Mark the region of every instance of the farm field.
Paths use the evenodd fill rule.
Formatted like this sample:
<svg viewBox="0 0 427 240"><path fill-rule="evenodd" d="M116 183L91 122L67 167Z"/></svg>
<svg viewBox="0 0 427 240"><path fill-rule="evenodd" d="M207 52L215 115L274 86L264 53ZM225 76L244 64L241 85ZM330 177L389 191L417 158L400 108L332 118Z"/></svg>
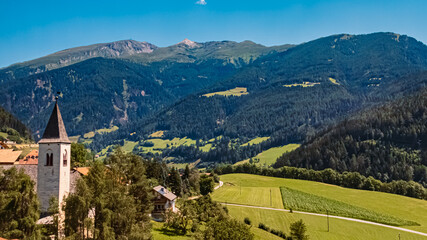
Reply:
<svg viewBox="0 0 427 240"><path fill-rule="evenodd" d="M295 87L299 86L304 87L312 87L316 85L318 85L321 83L313 82L304 82L301 84L302 83L298 84L299 83L284 85L282 86L287 87Z"/></svg>
<svg viewBox="0 0 427 240"><path fill-rule="evenodd" d="M119 127L117 126L113 126L109 128L104 128L93 131L83 134L83 138L81 135L71 136L69 136L70 141L74 142L78 142L81 139L84 144L86 143L89 144L93 141L92 139L95 135L96 133L101 134L113 132L119 129Z"/></svg>
<svg viewBox="0 0 427 240"><path fill-rule="evenodd" d="M256 192L266 194L265 188L278 189L271 191L279 193L279 188L283 186L292 189L339 201L348 204L409 221L417 222L421 226L405 226L405 228L427 233L427 201L393 194L345 188L327 184L316 182L301 180L278 178L246 174L229 174L220 176L225 185L213 193L213 199L217 201L224 202L250 205L266 207L270 207L269 197L256 197L263 200L254 201L252 194ZM281 196L273 194L273 198L281 198ZM234 196L240 193L240 186L242 193L240 197ZM279 200L273 200L273 207L275 202Z"/></svg>
<svg viewBox="0 0 427 240"><path fill-rule="evenodd" d="M258 230L257 226L261 222L271 228L284 231L287 235L291 234L289 230L290 224L301 219L303 220L307 227L307 232L310 240L322 240L326 239L331 240L382 240L399 239L399 233L402 240L421 240L426 238L415 234L377 226L337 219L330 218L330 231L327 233L327 219L323 217L307 215L295 213L290 213L271 210L257 209L233 206L227 206L230 215L241 221L247 216L252 222L252 226L251 231ZM260 238L256 237L256 239L271 239L269 238Z"/></svg>
<svg viewBox="0 0 427 240"><path fill-rule="evenodd" d="M258 144L265 141L269 139L271 137L259 137L255 138L241 145L241 146L245 146L250 145Z"/></svg>
<svg viewBox="0 0 427 240"><path fill-rule="evenodd" d="M272 165L276 161L278 157L280 157L283 153L292 151L299 147L301 145L299 144L289 144L284 146L271 148L260 153L259 154L252 158L256 164L257 165L263 165L268 166ZM250 159L247 159L236 163L235 165L247 163L249 163Z"/></svg>
<svg viewBox="0 0 427 240"><path fill-rule="evenodd" d="M222 91L205 94L202 96L207 97L211 97L216 95L225 96L240 96L249 94L249 92L247 92L247 88L241 87L236 87L236 88L225 91Z"/></svg>
<svg viewBox="0 0 427 240"><path fill-rule="evenodd" d="M360 219L396 226L409 225L418 225L414 222L408 221L380 213L370 210L345 203L332 199L327 198L285 187L280 188L285 209L291 209L300 211L318 213L334 215Z"/></svg>

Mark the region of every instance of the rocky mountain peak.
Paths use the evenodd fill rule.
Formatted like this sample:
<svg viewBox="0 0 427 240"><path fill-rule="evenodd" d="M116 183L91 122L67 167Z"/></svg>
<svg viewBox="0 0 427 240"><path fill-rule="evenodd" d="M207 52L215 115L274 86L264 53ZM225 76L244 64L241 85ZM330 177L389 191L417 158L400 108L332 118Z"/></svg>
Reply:
<svg viewBox="0 0 427 240"><path fill-rule="evenodd" d="M184 40L177 44L178 45L186 45L188 47L193 48L198 46L199 44L186 38Z"/></svg>

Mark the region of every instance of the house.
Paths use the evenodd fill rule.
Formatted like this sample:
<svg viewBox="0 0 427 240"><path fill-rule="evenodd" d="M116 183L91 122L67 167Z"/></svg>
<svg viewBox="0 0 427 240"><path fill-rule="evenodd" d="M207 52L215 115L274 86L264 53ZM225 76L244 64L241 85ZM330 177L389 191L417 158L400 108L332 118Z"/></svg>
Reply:
<svg viewBox="0 0 427 240"><path fill-rule="evenodd" d="M21 159L17 162L15 162L15 164L24 165L24 164L37 165L38 163L38 150L32 150L31 152L26 155L23 159Z"/></svg>
<svg viewBox="0 0 427 240"><path fill-rule="evenodd" d="M5 149L9 149L8 145L6 143L2 142L0 142L0 150Z"/></svg>
<svg viewBox="0 0 427 240"><path fill-rule="evenodd" d="M171 210L174 212L178 211L177 210L175 206L175 202L177 198L177 196L168 190L164 187L160 185L153 188L153 192L155 197L154 200L154 210L153 210L151 215L153 219L159 221L163 221L164 219L164 214L165 214L167 210Z"/></svg>
<svg viewBox="0 0 427 240"><path fill-rule="evenodd" d="M12 149L1 149L0 152L0 165L14 165L17 160L18 162L19 157L22 152L23 151L15 151Z"/></svg>

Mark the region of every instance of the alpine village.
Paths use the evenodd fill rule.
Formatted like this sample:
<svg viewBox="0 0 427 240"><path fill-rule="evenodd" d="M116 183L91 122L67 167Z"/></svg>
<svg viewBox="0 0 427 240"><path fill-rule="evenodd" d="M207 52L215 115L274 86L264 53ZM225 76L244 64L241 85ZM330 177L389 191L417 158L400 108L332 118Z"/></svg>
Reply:
<svg viewBox="0 0 427 240"><path fill-rule="evenodd" d="M125 40L73 47L58 51L47 52L30 60L6 64L0 70L0 240L137 240L141 239L254 240L275 239L298 240L384 240L410 240L427 239L427 44L407 34L377 31L360 34L339 34L325 35L295 44L263 44L250 41L194 41L187 39L160 47L148 42ZM202 12L218 3L201 1L191 5ZM288 38L271 35L283 43ZM205 23L215 31L214 23ZM0 42L8 38L0 33Z"/></svg>

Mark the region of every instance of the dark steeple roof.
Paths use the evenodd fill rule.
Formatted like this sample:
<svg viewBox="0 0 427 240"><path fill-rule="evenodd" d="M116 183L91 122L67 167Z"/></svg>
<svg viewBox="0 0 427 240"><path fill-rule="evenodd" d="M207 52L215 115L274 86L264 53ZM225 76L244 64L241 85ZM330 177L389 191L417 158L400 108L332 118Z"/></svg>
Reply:
<svg viewBox="0 0 427 240"><path fill-rule="evenodd" d="M42 138L39 142L40 143L71 143L66 132L65 126L63 122L59 108L57 103L56 102L52 113L50 117Z"/></svg>

